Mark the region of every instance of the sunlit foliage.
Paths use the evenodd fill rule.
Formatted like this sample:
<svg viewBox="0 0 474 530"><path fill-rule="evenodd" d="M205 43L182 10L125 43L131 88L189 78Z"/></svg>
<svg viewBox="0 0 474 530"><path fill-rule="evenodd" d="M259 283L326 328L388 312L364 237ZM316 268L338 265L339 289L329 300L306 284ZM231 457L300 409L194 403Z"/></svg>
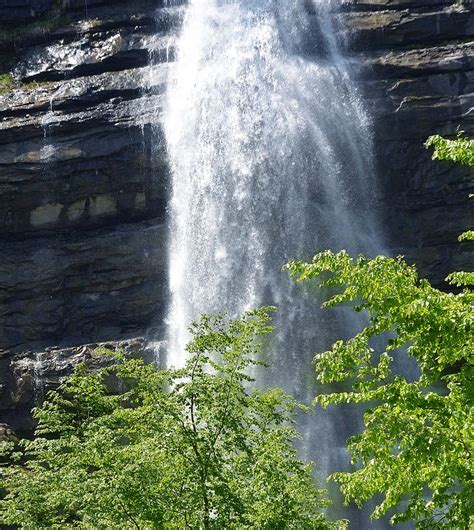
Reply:
<svg viewBox="0 0 474 530"><path fill-rule="evenodd" d="M365 428L361 434L350 439L348 446L356 471L345 473L336 473L330 477L338 483L347 502L353 501L360 505L373 498L382 498L373 514L374 519L391 512L393 522L415 521L418 529L463 530L474 527L474 292L474 276L472 272L456 272L448 276L447 281L459 290L455 293L435 289L401 258L352 258L345 252L335 253L327 251L315 256L311 262L292 261L287 266L289 273L299 281L317 279L329 298L324 307L331 308L345 303L368 315L368 325L350 340L336 342L331 349L316 356L315 363L318 378L323 384L346 382L351 390L318 396L315 400L323 406L345 403L365 403L368 408L364 416ZM474 141L460 137L456 140L447 140L435 135L426 144L435 147L434 158L474 165ZM405 355L416 360L419 371L410 378L394 369L394 357ZM470 230L460 236L460 241L472 241L474 232Z"/></svg>
<svg viewBox="0 0 474 530"><path fill-rule="evenodd" d="M426 148L434 147L432 156L433 160L443 160L458 163L469 166L474 166L474 140L469 138L464 137L461 131L456 139L447 139L437 135L429 137L425 144Z"/></svg>
<svg viewBox="0 0 474 530"><path fill-rule="evenodd" d="M292 444L297 435L291 425L294 409L301 407L278 389L252 390L252 381L248 374L259 354L259 343L270 330L268 309L261 309L246 314L238 321L204 315L191 329L193 337L188 347L190 358L183 370L160 371L138 359L127 359L120 353L110 354L114 364L93 373L81 364L34 414L38 421L37 436L33 441L23 441L20 448L10 447L17 465L2 468L3 485L8 494L1 504L2 522L23 528L164 529L343 529L344 523L328 523L322 512L327 503L322 492L316 489L311 478L311 466L300 463ZM109 390L118 384L122 387L120 393Z"/></svg>

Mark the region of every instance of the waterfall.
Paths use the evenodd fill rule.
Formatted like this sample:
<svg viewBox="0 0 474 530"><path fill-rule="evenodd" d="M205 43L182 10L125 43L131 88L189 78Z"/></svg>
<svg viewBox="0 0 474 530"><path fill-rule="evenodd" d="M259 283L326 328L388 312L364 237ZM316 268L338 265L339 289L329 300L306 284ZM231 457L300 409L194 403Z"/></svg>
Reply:
<svg viewBox="0 0 474 530"><path fill-rule="evenodd" d="M323 312L318 309L319 301L291 282L279 269L289 258L309 258L318 251L327 248L374 254L381 246L375 211L370 121L358 95L349 64L340 51L333 8L331 0L190 0L178 40L177 61L173 66L166 104L165 130L171 173L169 272L171 298L168 319L168 365L183 366L189 323L203 312L225 311L233 315L261 305L276 305L279 310L275 317L276 335L269 351L269 379L307 401L314 397L314 376L310 363L314 352L328 346L334 339L351 334L362 322L347 311ZM340 468L346 460L344 446L346 437L354 427L353 411L320 413L306 422L304 450L326 473Z"/></svg>

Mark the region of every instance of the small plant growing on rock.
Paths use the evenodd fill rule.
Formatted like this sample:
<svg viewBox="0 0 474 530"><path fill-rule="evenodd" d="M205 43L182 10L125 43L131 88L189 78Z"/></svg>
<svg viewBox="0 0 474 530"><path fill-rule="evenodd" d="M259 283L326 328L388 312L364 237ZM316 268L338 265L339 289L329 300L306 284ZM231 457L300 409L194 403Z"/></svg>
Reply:
<svg viewBox="0 0 474 530"><path fill-rule="evenodd" d="M0 95L2 95L8 93L13 90L14 86L14 81L12 75L9 73L3 73L5 74L0 74Z"/></svg>

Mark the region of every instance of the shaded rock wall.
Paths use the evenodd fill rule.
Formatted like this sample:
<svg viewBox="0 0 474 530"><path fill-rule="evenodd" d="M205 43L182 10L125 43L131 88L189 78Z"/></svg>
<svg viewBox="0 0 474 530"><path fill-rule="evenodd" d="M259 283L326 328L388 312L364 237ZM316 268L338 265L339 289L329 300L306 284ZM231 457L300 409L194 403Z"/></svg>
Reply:
<svg viewBox="0 0 474 530"><path fill-rule="evenodd" d="M401 253L418 265L422 273L441 286L446 275L453 270L472 269L474 262L471 245L457 243L458 234L474 223L472 204L468 200L474 182L472 169L453 166L449 163L433 163L422 144L430 134L455 135L458 129L474 136L474 3L442 0L355 0L346 4L348 13L345 19L348 30L348 41L361 68L362 81L361 86L373 117L379 180L383 185L385 223L393 252Z"/></svg>
<svg viewBox="0 0 474 530"><path fill-rule="evenodd" d="M0 0L0 22L21 22L31 20L44 14L51 8L51 0Z"/></svg>
<svg viewBox="0 0 474 530"><path fill-rule="evenodd" d="M93 346L81 346L103 340L115 345L140 336L141 352L159 332L167 297L166 242L165 220L167 193L166 153L159 124L169 64L174 55L173 30L180 24L183 10L176 0L171 8L156 0L113 1L71 0L52 5L43 0L0 0L0 22L27 20L20 26L0 27L0 67L12 74L17 88L0 95L0 242L3 257L0 267L0 410L6 422L25 432L32 426L27 412L35 400ZM457 234L473 223L466 198L473 181L470 170L432 162L421 144L430 133L455 134L458 127L473 133L473 3L442 0L347 0L340 20L344 39L368 107L373 115L377 170L390 251L404 253L438 284L450 269L473 266L469 247L457 244Z"/></svg>
<svg viewBox="0 0 474 530"><path fill-rule="evenodd" d="M160 55L171 23L167 13L154 18L154 2L142 2L143 12L134 7L89 9L90 19L70 22L67 26L52 30L30 46L19 44L12 73L19 88L0 96L0 239L3 251L0 279L1 318L0 323L0 348L31 346L32 342L57 343L64 340L85 341L114 338L149 326L164 304L166 279L163 224L166 205L166 164L163 143L159 133L152 134L151 127L159 116L166 79L166 64L160 64ZM150 50L154 51L157 74L148 86L144 86ZM158 157L151 154L151 146L158 147Z"/></svg>
<svg viewBox="0 0 474 530"><path fill-rule="evenodd" d="M22 25L17 32L10 26L0 34L0 51L17 87L0 95L0 243L2 251L0 270L0 410L9 424L23 432L31 425L28 412L38 395L37 388L55 384L58 375L66 373L63 364L76 345L108 341L115 344L128 337L154 336L161 323L167 296L165 208L167 193L167 173L165 147L160 133L159 120L167 74L166 60L171 56L170 30L180 21L179 8L162 9L157 1L111 2L89 2L86 15L84 3L67 2L66 9Z"/></svg>

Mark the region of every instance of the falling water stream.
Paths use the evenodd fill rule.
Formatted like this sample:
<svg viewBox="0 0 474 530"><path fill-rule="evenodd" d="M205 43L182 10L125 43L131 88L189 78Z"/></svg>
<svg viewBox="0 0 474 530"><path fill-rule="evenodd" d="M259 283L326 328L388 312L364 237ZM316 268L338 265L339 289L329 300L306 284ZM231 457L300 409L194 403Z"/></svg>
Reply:
<svg viewBox="0 0 474 530"><path fill-rule="evenodd" d="M296 286L279 269L292 257L309 258L317 251L328 248L373 254L381 249L375 208L370 121L358 96L348 61L341 55L333 11L340 2L336 0L190 0L178 40L177 61L172 69L166 108L165 131L172 177L169 262L171 299L168 317L168 365L181 366L184 362L189 323L203 312L225 311L234 316L260 305L275 305L279 309L274 321L277 330L267 356L271 366L266 381L282 386L303 400L310 401L315 391L311 360L314 353L341 336L347 336L361 325L359 318L346 311L324 312L318 309L319 301L301 287ZM347 435L357 428L358 421L352 410L318 413L301 424L306 436L302 450L306 457L316 460L322 475L347 465L344 447ZM365 514L353 511L348 514L356 528L375 528Z"/></svg>

